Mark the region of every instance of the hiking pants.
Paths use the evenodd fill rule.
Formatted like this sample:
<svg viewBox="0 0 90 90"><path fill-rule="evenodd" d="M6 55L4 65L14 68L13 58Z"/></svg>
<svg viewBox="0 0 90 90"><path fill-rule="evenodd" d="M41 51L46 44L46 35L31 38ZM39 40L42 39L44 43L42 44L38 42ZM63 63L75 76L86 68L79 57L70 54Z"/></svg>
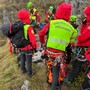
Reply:
<svg viewBox="0 0 90 90"><path fill-rule="evenodd" d="M66 49L67 55L66 63L69 64L71 60L72 49L70 44L69 44Z"/></svg>
<svg viewBox="0 0 90 90"><path fill-rule="evenodd" d="M90 79L88 78L86 78L82 83L81 87L82 89L83 90L90 90Z"/></svg>
<svg viewBox="0 0 90 90"><path fill-rule="evenodd" d="M68 75L66 76L70 79L73 79L77 77L81 69L82 65L84 62L81 62L77 60L76 60L72 62L72 68L73 66L71 73Z"/></svg>
<svg viewBox="0 0 90 90"><path fill-rule="evenodd" d="M85 62L87 60L85 56L84 55L86 51L88 48L89 47L76 47L76 54L75 59L72 63L72 68L73 66L71 73L67 76L69 79L73 79L77 77L80 71L82 66ZM80 62L80 60L81 60L81 61Z"/></svg>
<svg viewBox="0 0 90 90"><path fill-rule="evenodd" d="M32 74L32 52L28 50L26 51L21 51L20 58L21 60L20 65L22 73L25 73L27 70L28 75L31 76ZM26 68L25 65L25 61L26 63Z"/></svg>
<svg viewBox="0 0 90 90"><path fill-rule="evenodd" d="M53 76L52 77L53 79L51 87L52 89L50 90L61 90L57 88L58 81L60 68L60 64L55 65L57 66L53 66L52 70ZM61 86L58 87L61 88Z"/></svg>

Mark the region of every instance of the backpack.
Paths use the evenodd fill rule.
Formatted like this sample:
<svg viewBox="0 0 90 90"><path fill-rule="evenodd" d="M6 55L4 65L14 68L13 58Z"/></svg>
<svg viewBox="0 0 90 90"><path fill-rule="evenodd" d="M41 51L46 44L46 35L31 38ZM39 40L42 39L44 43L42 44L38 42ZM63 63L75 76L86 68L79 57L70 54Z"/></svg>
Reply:
<svg viewBox="0 0 90 90"><path fill-rule="evenodd" d="M16 21L16 22L11 24L9 23L4 24L2 27L2 33L9 38L10 38L10 40L13 46L17 48L22 48L28 45L29 44L30 44L29 40L28 39L28 34L26 39L25 37L25 32L28 32L26 30L28 30L28 27L31 25L27 25L27 27L25 30L24 28L25 23L24 25L22 21ZM10 27L10 25L11 25L11 26Z"/></svg>
<svg viewBox="0 0 90 90"><path fill-rule="evenodd" d="M2 34L8 37L9 39L11 35L10 33L11 27L12 24L8 22L4 23L1 27L1 30Z"/></svg>

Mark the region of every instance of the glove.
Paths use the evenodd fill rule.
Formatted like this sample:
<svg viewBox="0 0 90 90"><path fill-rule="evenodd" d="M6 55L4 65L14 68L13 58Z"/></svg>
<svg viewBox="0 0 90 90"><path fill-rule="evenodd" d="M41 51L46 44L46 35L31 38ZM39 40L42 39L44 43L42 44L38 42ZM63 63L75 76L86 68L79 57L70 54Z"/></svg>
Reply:
<svg viewBox="0 0 90 90"><path fill-rule="evenodd" d="M40 22L37 22L37 26L39 27L40 26Z"/></svg>
<svg viewBox="0 0 90 90"><path fill-rule="evenodd" d="M78 26L77 24L73 24L73 26L76 30Z"/></svg>
<svg viewBox="0 0 90 90"><path fill-rule="evenodd" d="M34 48L33 51L35 53L38 51Z"/></svg>
<svg viewBox="0 0 90 90"><path fill-rule="evenodd" d="M86 24L87 20L86 22L86 18L85 17L82 21L82 24Z"/></svg>
<svg viewBox="0 0 90 90"><path fill-rule="evenodd" d="M73 42L69 44L72 46L75 46L75 43Z"/></svg>
<svg viewBox="0 0 90 90"><path fill-rule="evenodd" d="M41 43L41 48L45 49L46 45Z"/></svg>

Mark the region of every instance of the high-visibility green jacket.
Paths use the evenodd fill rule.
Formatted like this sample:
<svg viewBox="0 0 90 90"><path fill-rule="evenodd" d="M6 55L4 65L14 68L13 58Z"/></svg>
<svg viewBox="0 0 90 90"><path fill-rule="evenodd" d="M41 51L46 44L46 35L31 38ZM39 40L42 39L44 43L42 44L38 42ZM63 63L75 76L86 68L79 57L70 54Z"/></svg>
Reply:
<svg viewBox="0 0 90 90"><path fill-rule="evenodd" d="M52 20L50 23L49 36L48 35L47 46L49 48L51 48L64 51L66 50L66 48L71 41L71 40L73 37L76 38L73 36L75 32L75 30L71 24L66 21L62 19L58 20Z"/></svg>

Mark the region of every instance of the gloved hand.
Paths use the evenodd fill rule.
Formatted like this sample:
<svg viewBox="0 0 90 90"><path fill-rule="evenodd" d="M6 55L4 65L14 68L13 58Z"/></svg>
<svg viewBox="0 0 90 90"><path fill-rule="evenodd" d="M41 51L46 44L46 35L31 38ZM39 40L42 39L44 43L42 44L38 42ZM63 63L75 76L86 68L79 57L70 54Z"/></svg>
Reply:
<svg viewBox="0 0 90 90"><path fill-rule="evenodd" d="M73 25L73 26L76 30L79 25L75 24L74 24Z"/></svg>
<svg viewBox="0 0 90 90"><path fill-rule="evenodd" d="M34 48L33 51L35 53L38 51Z"/></svg>
<svg viewBox="0 0 90 90"><path fill-rule="evenodd" d="M39 27L40 26L40 22L37 22L37 26Z"/></svg>
<svg viewBox="0 0 90 90"><path fill-rule="evenodd" d="M40 23L41 22L37 22L38 26Z"/></svg>
<svg viewBox="0 0 90 90"><path fill-rule="evenodd" d="M71 46L75 46L75 43L73 42L70 43Z"/></svg>
<svg viewBox="0 0 90 90"><path fill-rule="evenodd" d="M85 18L83 19L82 20L82 24L86 24L87 20L86 22L86 18Z"/></svg>
<svg viewBox="0 0 90 90"><path fill-rule="evenodd" d="M46 45L41 43L41 48L45 49Z"/></svg>

